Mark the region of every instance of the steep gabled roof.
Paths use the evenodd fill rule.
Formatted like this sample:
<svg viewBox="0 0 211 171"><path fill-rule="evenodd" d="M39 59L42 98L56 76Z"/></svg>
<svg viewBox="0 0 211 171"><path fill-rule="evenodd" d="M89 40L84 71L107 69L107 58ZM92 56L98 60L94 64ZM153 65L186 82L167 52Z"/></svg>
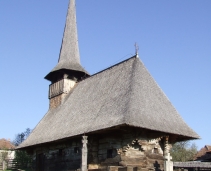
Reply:
<svg viewBox="0 0 211 171"><path fill-rule="evenodd" d="M210 153L211 149L211 145L206 145L198 151L195 157L195 160L203 161L207 160L211 160L211 154Z"/></svg>
<svg viewBox="0 0 211 171"><path fill-rule="evenodd" d="M151 76L139 58L133 57L92 76L78 83L71 93L70 92L63 104L54 110L49 110L33 131L26 141L21 144L19 148L25 147L58 140L78 135L125 124L131 126L173 134L181 135L193 139L199 137L183 120L172 105L171 103Z"/></svg>
<svg viewBox="0 0 211 171"><path fill-rule="evenodd" d="M0 139L0 150L4 150L15 149L15 146L8 140L4 139Z"/></svg>
<svg viewBox="0 0 211 171"><path fill-rule="evenodd" d="M77 25L76 20L76 15L75 0L70 0L70 1L67 14L65 27L63 36L62 43L60 51L60 55L59 57L58 64L54 67L50 73L45 76L46 79L51 80L53 76L52 75L56 72L60 70L75 71L81 73L82 76L86 74L89 75L85 69L81 66L80 61L79 49L78 42Z"/></svg>

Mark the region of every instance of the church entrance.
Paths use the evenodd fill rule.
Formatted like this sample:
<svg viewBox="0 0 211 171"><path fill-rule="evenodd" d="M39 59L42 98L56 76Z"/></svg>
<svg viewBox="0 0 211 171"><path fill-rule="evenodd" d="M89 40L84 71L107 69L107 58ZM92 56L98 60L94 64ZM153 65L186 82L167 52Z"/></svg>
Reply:
<svg viewBox="0 0 211 171"><path fill-rule="evenodd" d="M36 171L44 171L44 169L45 157L43 153L39 153L41 154L37 154L36 161Z"/></svg>

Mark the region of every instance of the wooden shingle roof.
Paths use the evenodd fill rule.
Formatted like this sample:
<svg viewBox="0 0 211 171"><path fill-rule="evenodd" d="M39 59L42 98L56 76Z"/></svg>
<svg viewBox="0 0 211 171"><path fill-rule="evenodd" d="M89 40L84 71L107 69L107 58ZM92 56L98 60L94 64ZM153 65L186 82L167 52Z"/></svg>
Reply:
<svg viewBox="0 0 211 171"><path fill-rule="evenodd" d="M198 151L195 157L195 160L204 161L208 160L211 161L211 152L210 154L211 150L211 146L210 145L206 145Z"/></svg>
<svg viewBox="0 0 211 171"><path fill-rule="evenodd" d="M139 58L133 57L98 73L82 81L78 82L72 91L68 94L64 103L56 109L51 110L50 109L38 124L27 139L18 147L21 148L41 144L79 135L121 125L127 125L172 134L181 135L190 139L200 138L183 120L164 93L151 76Z"/></svg>
<svg viewBox="0 0 211 171"><path fill-rule="evenodd" d="M68 11L67 14L65 27L60 52L58 63L51 71L50 73L45 76L46 79L51 80L55 72L62 70L71 71L80 73L81 76L89 75L87 71L81 66L80 62L80 58L78 42L77 26L76 21L76 15L75 0L71 0L69 3Z"/></svg>
<svg viewBox="0 0 211 171"><path fill-rule="evenodd" d="M174 167L179 168L211 168L211 163L209 162L199 162L191 161L189 162L174 162L173 165Z"/></svg>

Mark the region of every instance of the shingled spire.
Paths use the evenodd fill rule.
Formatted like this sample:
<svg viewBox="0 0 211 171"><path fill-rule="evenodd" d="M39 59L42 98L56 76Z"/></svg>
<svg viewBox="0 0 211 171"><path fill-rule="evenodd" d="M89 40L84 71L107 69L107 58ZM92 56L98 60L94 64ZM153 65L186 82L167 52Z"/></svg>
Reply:
<svg viewBox="0 0 211 171"><path fill-rule="evenodd" d="M58 63L49 74L45 76L45 79L51 81L51 85L49 87L49 95L50 103L49 105L50 109L55 108L59 106L63 103L66 96L74 86L75 86L76 82L89 75L80 64L80 59L78 43L78 41L76 19L75 0L70 0L70 1L67 14L65 27L60 52Z"/></svg>
<svg viewBox="0 0 211 171"><path fill-rule="evenodd" d="M76 17L75 0L70 0L66 19L66 23L64 31L62 43L60 51L60 55L59 58L58 63L49 74L45 76L45 79L54 82L56 81L65 75L67 76L68 74L68 78L73 79L80 80L80 79L88 74L85 70L81 65L80 63L80 59L78 43L77 28L76 21Z"/></svg>

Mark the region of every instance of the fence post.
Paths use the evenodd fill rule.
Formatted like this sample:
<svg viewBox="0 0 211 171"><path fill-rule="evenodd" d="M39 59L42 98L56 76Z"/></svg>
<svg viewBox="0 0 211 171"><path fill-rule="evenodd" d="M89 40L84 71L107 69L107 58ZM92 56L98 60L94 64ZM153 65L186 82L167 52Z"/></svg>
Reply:
<svg viewBox="0 0 211 171"><path fill-rule="evenodd" d="M6 170L7 168L6 162L4 160L3 162L3 170Z"/></svg>

